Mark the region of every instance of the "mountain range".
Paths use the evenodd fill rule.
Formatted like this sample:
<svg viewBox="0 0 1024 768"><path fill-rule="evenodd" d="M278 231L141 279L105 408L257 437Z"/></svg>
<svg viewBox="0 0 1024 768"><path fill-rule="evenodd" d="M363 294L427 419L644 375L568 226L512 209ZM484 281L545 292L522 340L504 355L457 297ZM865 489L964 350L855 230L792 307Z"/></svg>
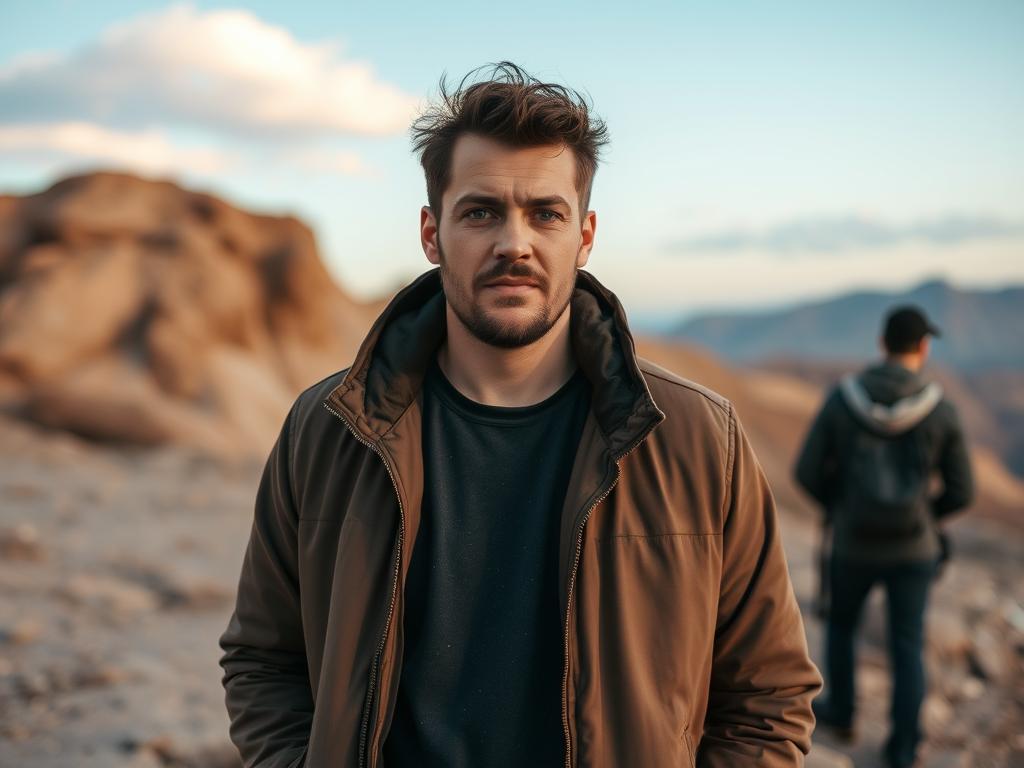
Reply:
<svg viewBox="0 0 1024 768"><path fill-rule="evenodd" d="M1024 286L985 290L959 288L941 280L931 280L901 292L857 291L818 301L797 304L789 308L755 312L723 312L694 316L676 326L668 335L673 338L699 344L732 362L750 363L776 359L853 362L876 356L885 313L897 305L912 304L923 308L943 334L932 346L932 359L938 364L966 371L1005 369L1024 370Z"/></svg>

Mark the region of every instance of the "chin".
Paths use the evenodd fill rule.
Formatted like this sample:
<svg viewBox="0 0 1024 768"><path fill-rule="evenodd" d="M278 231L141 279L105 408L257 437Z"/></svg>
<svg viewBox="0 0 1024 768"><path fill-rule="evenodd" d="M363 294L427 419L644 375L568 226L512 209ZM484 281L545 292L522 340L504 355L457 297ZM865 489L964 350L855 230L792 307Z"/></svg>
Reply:
<svg viewBox="0 0 1024 768"><path fill-rule="evenodd" d="M479 339L493 346L504 348L517 348L533 343L550 331L553 324L550 319L534 311L492 310L475 313L466 324L471 333Z"/></svg>

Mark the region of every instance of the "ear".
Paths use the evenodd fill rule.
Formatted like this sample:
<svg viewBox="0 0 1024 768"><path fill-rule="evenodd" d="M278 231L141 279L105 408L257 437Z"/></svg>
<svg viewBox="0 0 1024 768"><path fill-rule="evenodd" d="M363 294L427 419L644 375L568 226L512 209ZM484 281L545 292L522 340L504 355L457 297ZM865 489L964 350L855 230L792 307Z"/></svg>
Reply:
<svg viewBox="0 0 1024 768"><path fill-rule="evenodd" d="M888 349L886 345L884 336L880 336L878 339L878 345L879 349L883 355L888 355L889 353Z"/></svg>
<svg viewBox="0 0 1024 768"><path fill-rule="evenodd" d="M587 212L582 221L581 230L581 244L577 255L576 264L577 268L582 267L586 264L593 246L596 228L596 212L591 210Z"/></svg>
<svg viewBox="0 0 1024 768"><path fill-rule="evenodd" d="M429 206L421 207L420 226L421 245L429 262L436 265L440 263L438 243L438 228L437 221L433 212Z"/></svg>

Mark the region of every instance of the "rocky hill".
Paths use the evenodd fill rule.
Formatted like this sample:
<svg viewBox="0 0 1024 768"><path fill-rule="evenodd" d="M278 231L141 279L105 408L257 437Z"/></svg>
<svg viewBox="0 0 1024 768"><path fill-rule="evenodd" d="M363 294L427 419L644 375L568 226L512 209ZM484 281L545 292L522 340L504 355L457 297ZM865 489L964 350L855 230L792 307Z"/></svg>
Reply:
<svg viewBox="0 0 1024 768"><path fill-rule="evenodd" d="M268 451L292 397L305 386L348 363L371 320L371 310L352 301L330 278L320 260L311 230L296 218L249 214L211 195L183 189L174 184L109 172L64 179L38 195L0 197L0 407L32 421L91 438L133 444L179 443L225 453Z"/></svg>

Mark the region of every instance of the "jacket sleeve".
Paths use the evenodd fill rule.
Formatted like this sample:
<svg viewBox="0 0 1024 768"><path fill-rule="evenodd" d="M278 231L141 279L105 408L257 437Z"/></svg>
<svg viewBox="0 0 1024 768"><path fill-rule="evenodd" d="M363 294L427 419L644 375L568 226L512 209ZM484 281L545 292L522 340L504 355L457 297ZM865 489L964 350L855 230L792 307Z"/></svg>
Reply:
<svg viewBox="0 0 1024 768"><path fill-rule="evenodd" d="M938 468L943 482L943 492L933 500L932 507L934 516L939 520L965 507L971 503L974 493L973 477L964 434L959 417L952 404L948 404L951 416L950 421L951 426L940 449Z"/></svg>
<svg viewBox="0 0 1024 768"><path fill-rule="evenodd" d="M245 768L297 768L304 763L313 710L313 701L308 676L300 609L297 563L297 511L293 502L289 466L292 408L268 457L257 492L253 522L241 570L235 609L219 642L223 654L220 660L230 723L230 736L240 753Z"/></svg>
<svg viewBox="0 0 1024 768"><path fill-rule="evenodd" d="M834 391L827 398L810 426L794 468L794 476L798 483L827 511L833 499L838 478L832 414L835 395Z"/></svg>
<svg viewBox="0 0 1024 768"><path fill-rule="evenodd" d="M822 687L821 675L809 656L804 626L789 576L780 536L776 509L769 485L734 411L730 410L730 446L727 464L728 491L723 528L723 558L708 707L696 763L702 768L767 768L802 765L804 755L809 751L814 723L811 701Z"/></svg>

